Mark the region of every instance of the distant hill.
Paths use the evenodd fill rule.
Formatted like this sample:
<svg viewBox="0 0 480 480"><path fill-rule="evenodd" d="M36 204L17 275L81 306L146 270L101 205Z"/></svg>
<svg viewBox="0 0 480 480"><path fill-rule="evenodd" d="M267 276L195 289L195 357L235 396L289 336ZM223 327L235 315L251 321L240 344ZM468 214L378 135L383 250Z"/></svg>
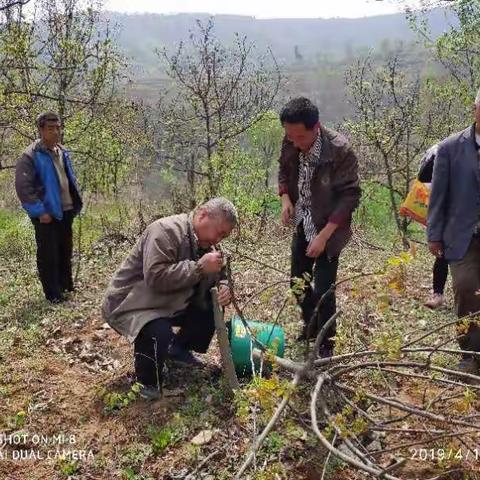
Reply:
<svg viewBox="0 0 480 480"><path fill-rule="evenodd" d="M355 19L334 18L330 19L260 19L246 16L218 15L214 17L217 34L222 41L229 42L235 32L245 35L256 43L261 50L269 45L280 62L288 63L301 59L308 61L327 55L338 58L354 55L359 49L386 46L393 44L397 41L410 42L416 39L402 13ZM112 23L119 26L119 41L126 54L148 71L156 61L154 49L163 47L172 48L180 41L187 38L190 30L195 27L196 18L205 21L211 16L204 13L171 15L149 14L124 14L113 12L106 12ZM434 34L437 35L444 30L447 24L444 11L440 8L430 11L428 17Z"/></svg>
<svg viewBox="0 0 480 480"><path fill-rule="evenodd" d="M420 71L426 63L425 53L420 46L415 46L416 36L410 29L404 13L354 19L335 18L329 19L257 19L253 17L224 15L214 16L216 35L226 44L232 41L235 31L255 42L260 53L270 46L287 79L286 86L279 98L280 103L292 93L310 96L319 106L324 118L333 123L340 121L351 112L346 100L343 77L346 67L360 54L375 49L378 54L385 54L397 47L400 42L409 50L409 63L417 64ZM158 100L158 92L167 80L154 49L165 47L172 51L180 41L188 39L189 31L194 28L197 19L206 22L211 16L205 13L169 15L149 14L126 14L106 12L110 22L118 27L117 41L134 68L135 81L131 89L131 95L150 101ZM427 15L434 35L440 34L448 25L443 9L434 9Z"/></svg>

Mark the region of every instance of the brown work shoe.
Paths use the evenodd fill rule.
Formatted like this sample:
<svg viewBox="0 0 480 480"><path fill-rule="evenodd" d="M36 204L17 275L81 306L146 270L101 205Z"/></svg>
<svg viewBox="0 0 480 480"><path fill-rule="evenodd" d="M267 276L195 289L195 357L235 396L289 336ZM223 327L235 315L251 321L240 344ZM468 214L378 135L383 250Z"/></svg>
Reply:
<svg viewBox="0 0 480 480"><path fill-rule="evenodd" d="M432 309L436 309L440 307L444 304L445 299L443 294L435 293L431 296L431 297L425 304L425 306Z"/></svg>

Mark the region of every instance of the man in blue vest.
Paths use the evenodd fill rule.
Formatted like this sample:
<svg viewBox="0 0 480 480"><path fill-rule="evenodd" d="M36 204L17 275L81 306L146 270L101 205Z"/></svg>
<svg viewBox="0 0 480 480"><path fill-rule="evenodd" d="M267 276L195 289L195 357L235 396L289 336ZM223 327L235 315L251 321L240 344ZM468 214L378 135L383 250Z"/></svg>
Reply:
<svg viewBox="0 0 480 480"><path fill-rule="evenodd" d="M65 300L64 293L74 289L72 275L72 225L74 217L81 211L82 201L68 153L60 143L61 133L61 125L60 118L55 112L41 113L37 119L37 125L40 138L31 144L24 152L17 163L15 184L18 197L34 225L37 248L37 266L40 279L46 299L55 304Z"/></svg>

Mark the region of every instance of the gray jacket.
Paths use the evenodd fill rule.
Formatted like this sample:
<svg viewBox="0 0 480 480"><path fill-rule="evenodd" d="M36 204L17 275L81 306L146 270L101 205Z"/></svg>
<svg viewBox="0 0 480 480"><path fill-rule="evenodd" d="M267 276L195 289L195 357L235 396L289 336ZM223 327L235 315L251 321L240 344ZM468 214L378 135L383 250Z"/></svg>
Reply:
<svg viewBox="0 0 480 480"><path fill-rule="evenodd" d="M475 125L449 137L440 143L435 161L431 194L429 204L427 229L429 241L441 241L443 245L445 258L449 261L459 261L464 257L470 244L475 228L480 219L480 160L475 141Z"/></svg>
<svg viewBox="0 0 480 480"><path fill-rule="evenodd" d="M192 215L182 214L159 219L148 226L120 267L115 273L106 291L102 308L103 317L112 328L132 342L146 323L157 318L170 318L182 313L192 302L200 309L208 308L211 287L222 278L222 274L202 274L197 266L198 248L192 224Z"/></svg>

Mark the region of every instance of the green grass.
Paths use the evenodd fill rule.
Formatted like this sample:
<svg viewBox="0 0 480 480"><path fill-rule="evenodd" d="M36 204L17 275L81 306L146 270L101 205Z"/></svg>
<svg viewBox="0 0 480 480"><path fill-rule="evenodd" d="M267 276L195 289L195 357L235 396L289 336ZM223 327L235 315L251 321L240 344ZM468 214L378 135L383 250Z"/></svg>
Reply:
<svg viewBox="0 0 480 480"><path fill-rule="evenodd" d="M179 430L172 425L167 425L166 427L160 428L153 426L149 426L147 430L147 434L150 439L152 448L154 453L157 454L163 452L167 448L177 443L181 438L179 434Z"/></svg>
<svg viewBox="0 0 480 480"><path fill-rule="evenodd" d="M396 227L391 207L389 193L387 189L373 183L365 182L362 185L362 196L360 205L354 214L354 219L355 223L361 226L374 238L384 238L382 239L393 238L396 234Z"/></svg>
<svg viewBox="0 0 480 480"><path fill-rule="evenodd" d="M4 209L0 211L0 258L10 259L13 258L23 259L28 257L34 253L33 228L31 222L25 213L21 211L8 211Z"/></svg>
<svg viewBox="0 0 480 480"><path fill-rule="evenodd" d="M399 237L396 224L391 205L390 193L388 189L372 182L364 181L362 184L362 196L360 204L354 214L354 221L356 225L360 226L369 240L380 245L389 247L398 241ZM425 228L416 222L413 221L409 224L407 236L416 240L425 241ZM403 199L397 197L399 207Z"/></svg>

